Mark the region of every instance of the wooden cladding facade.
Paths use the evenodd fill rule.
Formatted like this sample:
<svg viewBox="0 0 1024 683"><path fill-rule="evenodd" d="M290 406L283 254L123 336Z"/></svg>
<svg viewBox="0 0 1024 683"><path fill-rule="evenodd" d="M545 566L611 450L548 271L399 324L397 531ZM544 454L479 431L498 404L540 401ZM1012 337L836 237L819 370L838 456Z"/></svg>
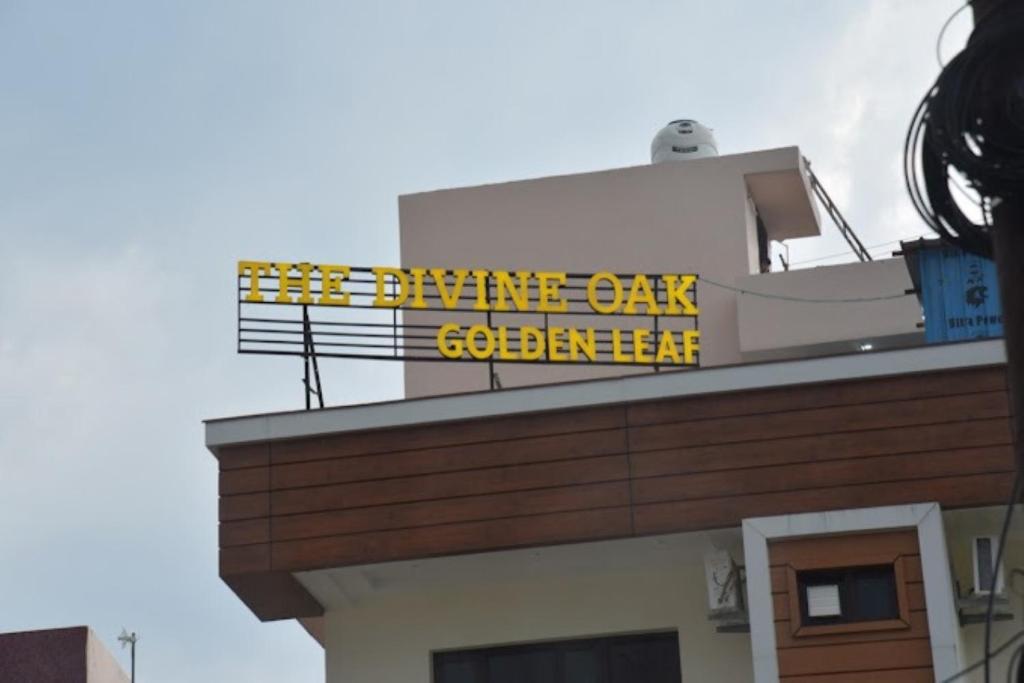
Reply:
<svg viewBox="0 0 1024 683"><path fill-rule="evenodd" d="M737 526L747 517L930 501L949 508L998 504L1008 498L1013 467L1004 367L1000 366L731 392L371 430L219 448L221 577L264 619L316 615L320 608L290 574L296 571L521 547Z"/></svg>
<svg viewBox="0 0 1024 683"><path fill-rule="evenodd" d="M904 530L776 541L769 545L772 591L780 681L784 683L808 683L816 681L933 681L934 677L917 530ZM900 618L889 622L866 622L827 627L801 627L794 572L812 569L851 567L878 564L897 564L897 590L902 613Z"/></svg>

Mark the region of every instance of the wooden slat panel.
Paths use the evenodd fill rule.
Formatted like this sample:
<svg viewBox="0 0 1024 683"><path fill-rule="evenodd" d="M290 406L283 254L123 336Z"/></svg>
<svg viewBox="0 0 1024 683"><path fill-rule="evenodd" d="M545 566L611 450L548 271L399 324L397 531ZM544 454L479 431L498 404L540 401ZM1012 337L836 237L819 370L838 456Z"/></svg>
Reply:
<svg viewBox="0 0 1024 683"><path fill-rule="evenodd" d="M830 674L803 676L786 676L780 678L781 683L863 683L867 681L874 683L935 683L933 668L929 667L892 669L881 671L859 672L839 674Z"/></svg>
<svg viewBox="0 0 1024 683"><path fill-rule="evenodd" d="M222 575L223 580L254 613L258 618L264 621L308 617L317 617L322 615L324 610L312 595L288 572L261 572L235 575Z"/></svg>
<svg viewBox="0 0 1024 683"><path fill-rule="evenodd" d="M739 526L743 518L928 501L935 501L947 508L1002 504L1009 495L1012 484L1012 471L1000 473L876 484L868 484L834 488L810 489L798 492L785 491L727 498L657 503L635 506L634 516L637 534L641 535Z"/></svg>
<svg viewBox="0 0 1024 683"><path fill-rule="evenodd" d="M935 477L1005 471L1013 466L1013 454L1009 445L977 449L929 452L794 465L637 479L634 485L635 500L639 504L663 501L733 496L772 491L792 491L795 496L802 489L891 481L901 481Z"/></svg>
<svg viewBox="0 0 1024 683"><path fill-rule="evenodd" d="M646 401L629 405L627 411L628 424L635 426L646 424L753 414L882 401L901 400L969 393L1006 390L1006 375L1004 366L990 367L825 383L809 386L799 385L755 390L702 395L677 399Z"/></svg>
<svg viewBox="0 0 1024 683"><path fill-rule="evenodd" d="M1006 391L973 394L792 411L782 413L755 415L635 427L629 429L630 452L761 439L771 439L841 431L845 432L936 423L936 416L955 415L959 419L984 419L1009 416Z"/></svg>
<svg viewBox="0 0 1024 683"><path fill-rule="evenodd" d="M271 570L270 553L270 544L256 544L255 545L239 546L224 548L220 550L219 560L220 574L224 575L266 571Z"/></svg>
<svg viewBox="0 0 1024 683"><path fill-rule="evenodd" d="M226 580L246 579L250 588L271 576L285 593L289 571L509 548L736 526L746 517L928 501L934 500L948 508L1002 503L1008 495L1013 471L1004 368L996 367L733 392L632 404L504 416L355 432L221 449L221 561ZM904 560L912 618L924 624L924 596L916 550ZM279 605L261 607L261 615L307 616L315 612L315 602L301 589ZM789 618L776 567L772 575L779 620ZM839 642L819 641L827 646L814 657L828 659ZM908 677L928 666L903 662ZM246 602L260 600L251 590Z"/></svg>
<svg viewBox="0 0 1024 683"><path fill-rule="evenodd" d="M776 622L776 645L777 649L790 648L812 648L820 646L858 642L871 642L920 638L928 639L929 633L927 619L927 613L924 611L910 612L910 628L897 629L878 631L866 631L829 635L819 635L796 637L792 636L791 621L785 620Z"/></svg>
<svg viewBox="0 0 1024 683"><path fill-rule="evenodd" d="M268 443L260 443L238 446L226 446L219 449L217 455L220 471L250 467L264 466L269 465L269 459L270 447Z"/></svg>
<svg viewBox="0 0 1024 683"><path fill-rule="evenodd" d="M771 566L770 571L771 589L772 593L783 593L788 592L788 575L786 566Z"/></svg>
<svg viewBox="0 0 1024 683"><path fill-rule="evenodd" d="M280 570L293 570L343 566L489 550L496 550L563 542L568 538L581 541L627 536L630 530L629 507L624 507L452 524L427 527L274 543L273 568Z"/></svg>
<svg viewBox="0 0 1024 683"><path fill-rule="evenodd" d="M219 503L219 520L224 521L268 517L270 512L270 497L267 492L260 493L221 496Z"/></svg>
<svg viewBox="0 0 1024 683"><path fill-rule="evenodd" d="M1003 445L1012 444L1009 418L1001 417L986 420L964 421L945 420L939 424L933 424L852 432L823 433L800 437L720 444L634 453L631 458L633 477L647 477L708 471L834 460L895 454Z"/></svg>
<svg viewBox="0 0 1024 683"><path fill-rule="evenodd" d="M446 499L309 514L277 516L272 519L272 537L274 541L392 529L419 527L467 521L505 518L555 512L626 506L630 503L629 483L620 481Z"/></svg>
<svg viewBox="0 0 1024 683"><path fill-rule="evenodd" d="M909 605L911 611L926 610L926 603L923 583L912 583L908 582L906 585L907 593L907 598Z"/></svg>
<svg viewBox="0 0 1024 683"><path fill-rule="evenodd" d="M219 476L219 490L221 496L262 491L268 491L270 482L270 468L265 466L222 471Z"/></svg>
<svg viewBox="0 0 1024 683"><path fill-rule="evenodd" d="M239 545L247 545L259 543L266 543L270 541L270 518L265 518L247 520L222 522L219 526L220 547L227 547Z"/></svg>
<svg viewBox="0 0 1024 683"><path fill-rule="evenodd" d="M919 583L923 582L923 574L921 562L919 555L907 555L903 557L904 563L905 580L909 583Z"/></svg>
<svg viewBox="0 0 1024 683"><path fill-rule="evenodd" d="M834 645L811 649L793 648L778 650L779 672L781 676L814 675L835 673L875 671L889 669L926 668L931 666L931 652L929 639L920 639Z"/></svg>
<svg viewBox="0 0 1024 683"><path fill-rule="evenodd" d="M312 460L475 443L487 443L501 440L625 427L625 408L620 405L573 410L530 413L455 422L357 432L300 440L293 440L273 443L270 456L272 464Z"/></svg>
<svg viewBox="0 0 1024 683"><path fill-rule="evenodd" d="M270 493L275 515L280 515L378 505L479 494L621 480L628 479L627 456L620 455L575 460L448 473L278 491Z"/></svg>
<svg viewBox="0 0 1024 683"><path fill-rule="evenodd" d="M474 444L314 461L274 466L271 471L272 487L276 489L432 473L626 453L626 430L621 429L602 430Z"/></svg>
<svg viewBox="0 0 1024 683"><path fill-rule="evenodd" d="M789 600L788 591L781 593L773 593L772 597L773 605L773 614L775 622L780 622L784 621L788 623L790 619Z"/></svg>
<svg viewBox="0 0 1024 683"><path fill-rule="evenodd" d="M863 563L863 558L867 556L890 556L894 559L902 555L918 554L919 550L917 533L915 529L871 533L858 533L854 535L840 535L804 537L769 542L768 546L771 565L791 565L798 568L804 565L811 565L825 558L839 566L856 566Z"/></svg>

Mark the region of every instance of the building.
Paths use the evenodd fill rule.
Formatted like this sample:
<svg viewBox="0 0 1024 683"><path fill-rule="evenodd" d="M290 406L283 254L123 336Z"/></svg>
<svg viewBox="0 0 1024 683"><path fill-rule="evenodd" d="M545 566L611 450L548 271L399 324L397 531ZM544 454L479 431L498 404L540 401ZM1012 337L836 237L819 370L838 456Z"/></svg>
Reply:
<svg viewBox="0 0 1024 683"><path fill-rule="evenodd" d="M72 627L0 634L0 680L19 683L128 683L129 678L92 630L85 626Z"/></svg>
<svg viewBox="0 0 1024 683"><path fill-rule="evenodd" d="M992 561L1014 470L1002 343L996 338L926 345L910 274L902 258L790 272L763 272L764 242L817 236L821 229L800 150L783 149L401 197L402 264L534 270L699 273L700 368L680 371L517 364L407 363L405 401L208 420L205 441L220 463L220 576L261 620L299 619L325 647L328 683L432 680L438 683L604 681L940 681L980 657L986 588L997 575L997 644L1023 625L1009 569L1024 564L1022 534L1014 530L1000 569ZM406 320L435 326L437 313L408 310ZM502 390L489 391L491 370L500 373Z"/></svg>

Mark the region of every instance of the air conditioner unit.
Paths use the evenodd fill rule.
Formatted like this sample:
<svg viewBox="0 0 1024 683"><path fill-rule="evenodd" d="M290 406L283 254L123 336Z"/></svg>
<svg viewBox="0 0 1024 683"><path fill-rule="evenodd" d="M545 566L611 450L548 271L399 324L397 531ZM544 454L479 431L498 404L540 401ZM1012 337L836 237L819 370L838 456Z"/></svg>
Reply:
<svg viewBox="0 0 1024 683"><path fill-rule="evenodd" d="M989 606L991 598L991 619L998 621L1014 619L1013 611L1009 598L1005 593L1004 575L1001 563L997 564L996 559L998 552L998 538L991 536L972 537L973 587L967 596L962 595L957 583L959 618L961 625L984 623L989 617ZM995 577L995 592L991 595L993 577Z"/></svg>
<svg viewBox="0 0 1024 683"><path fill-rule="evenodd" d="M749 632L749 622L743 600L743 578L741 570L726 550L716 550L705 555L705 569L709 606L708 619L716 624L716 629L720 632Z"/></svg>

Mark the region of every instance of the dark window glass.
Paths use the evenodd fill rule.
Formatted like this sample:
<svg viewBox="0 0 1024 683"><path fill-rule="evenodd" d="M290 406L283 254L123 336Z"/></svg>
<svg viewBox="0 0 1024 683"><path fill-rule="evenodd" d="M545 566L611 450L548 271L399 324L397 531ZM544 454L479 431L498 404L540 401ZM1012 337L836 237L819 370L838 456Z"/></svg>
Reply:
<svg viewBox="0 0 1024 683"><path fill-rule="evenodd" d="M488 683L520 683L524 681L529 681L539 683L558 683L556 668L557 659L555 653L549 650L532 650L523 652L510 652L495 654L487 659Z"/></svg>
<svg viewBox="0 0 1024 683"><path fill-rule="evenodd" d="M452 659L441 664L437 670L437 678L448 683L473 683L485 679L485 673L481 662L470 660L460 660L456 658Z"/></svg>
<svg viewBox="0 0 1024 683"><path fill-rule="evenodd" d="M894 565L871 566L797 572L797 579L801 611L801 622L806 625L821 625L895 619L899 617L899 608ZM808 586L837 585L839 590L840 615L811 617L808 613L807 594Z"/></svg>
<svg viewBox="0 0 1024 683"><path fill-rule="evenodd" d="M648 683L671 683L681 679L677 642L669 643L662 641L647 641L649 642L625 643L612 645L611 650L612 661L611 668L611 680L617 682L632 681Z"/></svg>
<svg viewBox="0 0 1024 683"><path fill-rule="evenodd" d="M681 679L677 636L674 632L642 635L567 641L434 654L434 683L680 683Z"/></svg>
<svg viewBox="0 0 1024 683"><path fill-rule="evenodd" d="M607 674L601 654L597 648L589 648L585 649L573 649L565 651L563 659L564 673L563 679L565 683L605 683L607 679Z"/></svg>

